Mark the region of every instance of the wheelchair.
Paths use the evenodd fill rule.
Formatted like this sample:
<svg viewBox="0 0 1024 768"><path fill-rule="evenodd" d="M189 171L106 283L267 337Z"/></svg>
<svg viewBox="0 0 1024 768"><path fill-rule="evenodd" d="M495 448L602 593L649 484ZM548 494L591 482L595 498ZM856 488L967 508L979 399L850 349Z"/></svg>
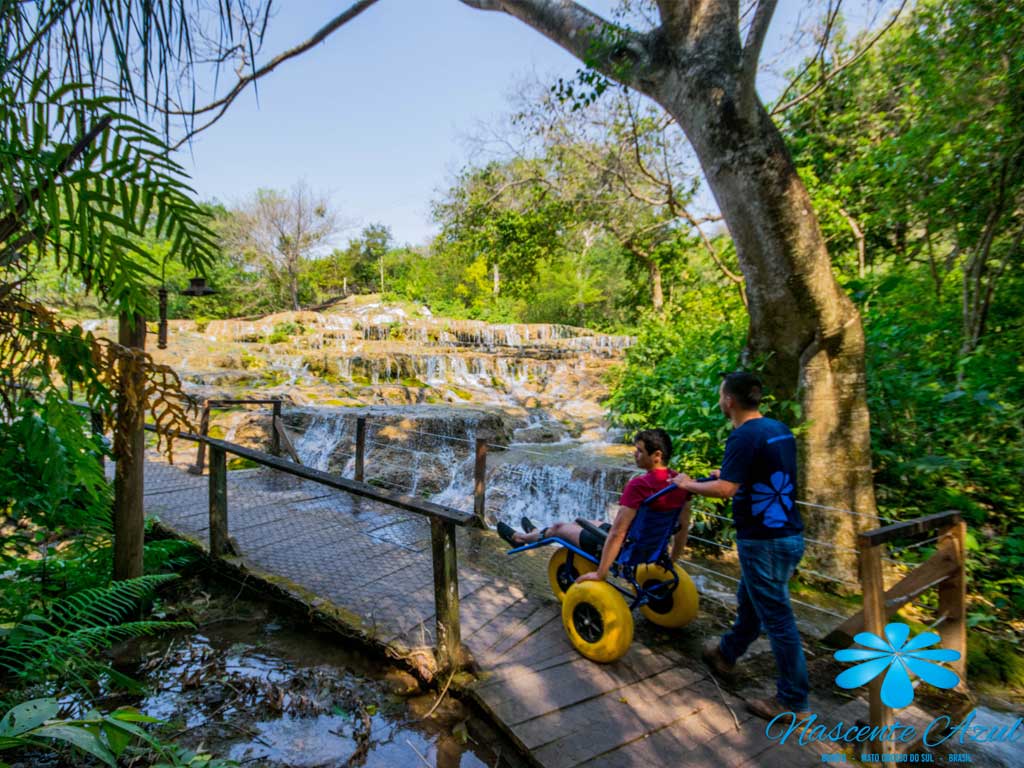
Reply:
<svg viewBox="0 0 1024 768"><path fill-rule="evenodd" d="M548 569L549 584L562 604L562 622L570 642L579 653L591 660L604 663L615 661L627 652L632 642L634 631L633 609L639 608L642 615L656 625L667 628L679 628L687 625L697 616L699 600L696 589L688 574L670 558L669 541L678 530L679 509L668 511L653 511L650 505L654 500L676 487L670 485L646 499L640 505L609 575L627 584L623 586L610 580L574 583L580 575L598 569L599 559L560 537L549 537L509 550L508 555L551 545L559 547L550 558ZM575 522L602 540L606 540L608 533L579 517Z"/></svg>

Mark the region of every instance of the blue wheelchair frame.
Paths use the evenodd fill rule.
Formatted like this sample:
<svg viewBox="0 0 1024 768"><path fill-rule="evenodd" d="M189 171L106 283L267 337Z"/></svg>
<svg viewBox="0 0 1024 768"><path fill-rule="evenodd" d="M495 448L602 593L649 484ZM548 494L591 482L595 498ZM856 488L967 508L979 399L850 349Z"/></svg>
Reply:
<svg viewBox="0 0 1024 768"><path fill-rule="evenodd" d="M682 507L664 511L655 511L650 508L652 501L677 488L673 483L646 498L640 505L627 533L621 550L610 570L610 575L628 582L633 588L632 592L615 583L608 582L628 599L631 610L649 603L653 600L664 599L675 590L679 581L668 551L668 541L678 530L678 518ZM571 551L566 561L571 567L573 558L577 556L597 566L599 559L560 537L547 537L538 541L509 550L506 554L511 555L552 544L559 545ZM643 587L636 581L636 568L644 564L657 564L671 574L671 580L660 581L649 587ZM582 518L577 518L577 524L602 539L607 539L608 533Z"/></svg>

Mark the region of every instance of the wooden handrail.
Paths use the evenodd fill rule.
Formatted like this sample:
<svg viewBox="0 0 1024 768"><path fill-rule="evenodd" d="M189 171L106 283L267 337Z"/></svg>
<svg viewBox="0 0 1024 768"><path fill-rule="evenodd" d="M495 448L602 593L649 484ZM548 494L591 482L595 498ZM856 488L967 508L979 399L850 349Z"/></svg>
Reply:
<svg viewBox="0 0 1024 768"><path fill-rule="evenodd" d="M351 480L232 443L190 433L177 433L175 437L190 440L213 447L217 447L227 453L246 459L263 466L313 482L396 507L414 513L464 526L474 523L476 517L470 512L465 512L415 497L397 493L362 482ZM155 425L146 425L147 430L156 431Z"/></svg>
<svg viewBox="0 0 1024 768"><path fill-rule="evenodd" d="M920 517L912 520L895 523L868 531L860 533L858 537L861 546L877 546L899 538L913 536L960 522L960 511L950 510Z"/></svg>
<svg viewBox="0 0 1024 768"><path fill-rule="evenodd" d="M841 625L825 641L847 645L857 633L864 630L881 637L890 618L898 609L926 591L937 588L939 620L936 624L944 648L959 651L960 659L950 664L958 674L962 683L966 683L966 587L965 576L966 526L959 511L951 510L881 527L859 534L857 541L864 608ZM887 591L884 585L882 559L883 545L895 539L920 535L939 530L935 552ZM893 712L881 699L882 677L876 677L869 685L870 724L874 727L884 728L893 722ZM874 740L869 749L876 753L893 753L897 746L890 740Z"/></svg>
<svg viewBox="0 0 1024 768"><path fill-rule="evenodd" d="M427 517L430 521L434 580L436 639L434 651L438 670L456 670L464 664L466 657L462 646L459 613L459 592L455 526L466 526L477 521L476 515L417 498L375 487L366 483L343 478L255 450L206 436L178 432L176 437L198 442L200 448L210 448L209 499L209 531L211 556L218 557L237 553L229 534L227 472L226 457L229 453L274 470ZM156 431L155 425L144 425L147 430Z"/></svg>

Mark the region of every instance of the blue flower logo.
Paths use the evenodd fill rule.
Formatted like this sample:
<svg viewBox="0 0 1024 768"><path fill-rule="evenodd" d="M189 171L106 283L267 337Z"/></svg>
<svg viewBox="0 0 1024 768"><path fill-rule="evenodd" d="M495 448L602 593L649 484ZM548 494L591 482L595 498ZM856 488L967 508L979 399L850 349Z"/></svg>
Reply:
<svg viewBox="0 0 1024 768"><path fill-rule="evenodd" d="M885 639L868 632L858 633L853 640L866 648L850 648L834 652L834 659L843 662L862 662L836 676L836 684L843 688L850 689L865 685L884 672L881 693L882 703L891 708L898 709L908 706L914 699L914 689L910 676L911 672L925 682L942 689L954 688L959 682L958 675L934 662L950 662L960 660L960 651L938 648L923 650L940 642L941 638L935 632L924 632L908 642L909 627L902 623L889 623L885 629Z"/></svg>
<svg viewBox="0 0 1024 768"><path fill-rule="evenodd" d="M769 485L754 483L752 497L752 510L754 514L764 514L763 523L766 527L777 528L786 525L788 518L787 512L794 506L792 496L794 488L791 479L785 472L779 471L772 473Z"/></svg>

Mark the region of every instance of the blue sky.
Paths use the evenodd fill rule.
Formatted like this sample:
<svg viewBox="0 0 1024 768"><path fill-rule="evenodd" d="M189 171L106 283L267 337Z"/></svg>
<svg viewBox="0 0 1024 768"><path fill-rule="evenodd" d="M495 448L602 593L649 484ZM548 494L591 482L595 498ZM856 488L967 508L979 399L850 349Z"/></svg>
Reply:
<svg viewBox="0 0 1024 768"><path fill-rule="evenodd" d="M579 62L532 29L505 14L476 11L455 0L382 0L317 47L288 62L260 81L258 94L251 89L238 98L220 121L197 137L181 157L201 198L236 204L259 187L288 188L300 179L329 196L351 227L339 237L339 243L357 234L360 227L378 221L390 226L398 242L421 243L434 231L429 214L430 203L472 157L465 138L479 123L506 111L508 94L515 82L532 72L548 77L573 76ZM280 4L269 28L264 59L304 40L349 1L294 0ZM795 17L798 4L784 0L773 23L772 38L778 39ZM587 6L606 13L612 0L595 0Z"/></svg>

